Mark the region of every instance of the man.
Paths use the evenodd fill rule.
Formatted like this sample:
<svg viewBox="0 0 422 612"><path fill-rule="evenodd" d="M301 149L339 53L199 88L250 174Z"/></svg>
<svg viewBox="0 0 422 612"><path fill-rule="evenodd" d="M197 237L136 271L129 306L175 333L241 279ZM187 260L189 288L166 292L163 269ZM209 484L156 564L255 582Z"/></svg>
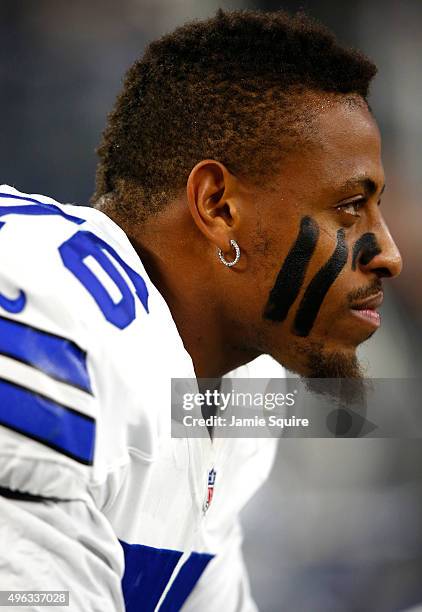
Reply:
<svg viewBox="0 0 422 612"><path fill-rule="evenodd" d="M132 66L108 123L101 146L94 209L61 205L51 199L4 188L1 192L1 345L0 512L2 520L1 589L65 589L75 610L124 610L254 610L240 551L239 510L268 474L274 453L273 440L171 439L169 382L172 377L222 378L265 354L303 376L361 378L355 348L378 329L383 277L398 275L402 262L378 207L384 185L378 128L367 103L368 86L377 69L366 57L340 47L329 32L305 18L276 13L219 12L213 19L187 25L151 44L142 58Z"/></svg>

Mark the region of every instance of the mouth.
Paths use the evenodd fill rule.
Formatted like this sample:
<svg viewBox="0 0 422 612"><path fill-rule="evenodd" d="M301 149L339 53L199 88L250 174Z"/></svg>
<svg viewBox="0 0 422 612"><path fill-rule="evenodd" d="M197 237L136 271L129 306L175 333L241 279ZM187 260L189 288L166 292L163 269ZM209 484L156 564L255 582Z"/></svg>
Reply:
<svg viewBox="0 0 422 612"><path fill-rule="evenodd" d="M383 303L383 292L381 291L376 294L362 301L354 303L351 307L352 314L361 321L376 329L380 327L381 321L381 317L376 309Z"/></svg>

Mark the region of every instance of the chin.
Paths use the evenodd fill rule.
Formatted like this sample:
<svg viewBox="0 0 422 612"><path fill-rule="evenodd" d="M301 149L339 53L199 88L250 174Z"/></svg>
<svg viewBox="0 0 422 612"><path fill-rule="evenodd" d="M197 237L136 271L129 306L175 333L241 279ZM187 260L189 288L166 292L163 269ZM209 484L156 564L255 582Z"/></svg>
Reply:
<svg viewBox="0 0 422 612"><path fill-rule="evenodd" d="M293 341L290 346L291 349L289 363L284 363L285 367L305 378L334 378L363 379L363 371L356 355L357 346L346 346L336 345L318 340L308 338L306 341Z"/></svg>
<svg viewBox="0 0 422 612"><path fill-rule="evenodd" d="M363 371L356 355L356 350L329 350L320 347L308 353L308 372L304 380L309 391L333 399L346 407L365 405L365 381Z"/></svg>
<svg viewBox="0 0 422 612"><path fill-rule="evenodd" d="M357 357L357 345L347 345L308 338L301 340L290 338L288 354L278 355L273 353L273 357L286 368L302 377L309 390L319 395L330 396L336 400L340 400L348 405L359 404L364 401L365 391L365 383L364 372Z"/></svg>
<svg viewBox="0 0 422 612"><path fill-rule="evenodd" d="M363 379L363 374L362 369L357 357L355 349L354 351L329 350L319 349L308 354L308 376L314 378L340 378Z"/></svg>

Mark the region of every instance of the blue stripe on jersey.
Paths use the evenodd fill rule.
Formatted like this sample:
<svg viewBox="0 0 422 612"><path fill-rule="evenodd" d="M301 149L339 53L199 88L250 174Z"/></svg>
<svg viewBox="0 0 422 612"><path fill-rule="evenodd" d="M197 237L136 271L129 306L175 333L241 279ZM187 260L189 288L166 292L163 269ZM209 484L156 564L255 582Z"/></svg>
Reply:
<svg viewBox="0 0 422 612"><path fill-rule="evenodd" d="M191 554L180 570L175 580L171 586L160 607L160 612L176 612L180 609L202 574L208 564L214 555L203 553L192 552Z"/></svg>
<svg viewBox="0 0 422 612"><path fill-rule="evenodd" d="M122 582L123 593L127 612L153 612L162 595L182 554L180 550L160 549L143 545L129 544L120 540L125 555L125 570ZM213 555L193 552L189 557L180 570L160 607L160 611L175 612L180 609L192 590Z"/></svg>
<svg viewBox="0 0 422 612"><path fill-rule="evenodd" d="M91 418L56 402L42 395L0 378L0 424L41 443L84 464L91 465L93 461L95 434L95 421Z"/></svg>
<svg viewBox="0 0 422 612"><path fill-rule="evenodd" d="M43 372L53 378L81 389L92 394L91 385L86 362L86 353L71 340L46 332L23 323L11 320L0 316L0 354L9 356L19 361L30 365Z"/></svg>
<svg viewBox="0 0 422 612"><path fill-rule="evenodd" d="M135 544L129 544L121 540L125 558L125 570L122 582L122 586L126 609L126 612L152 612L157 604L182 554L180 551L164 549L159 549L147 546Z"/></svg>
<svg viewBox="0 0 422 612"><path fill-rule="evenodd" d="M85 219L80 218L69 214L63 211L56 205L49 203L45 203L26 196L21 196L5 193L0 193L0 198L12 199L31 202L36 206L29 204L26 206L15 206L11 205L7 206L0 205L0 217L9 214L34 215L58 215L70 221L79 225L85 222Z"/></svg>

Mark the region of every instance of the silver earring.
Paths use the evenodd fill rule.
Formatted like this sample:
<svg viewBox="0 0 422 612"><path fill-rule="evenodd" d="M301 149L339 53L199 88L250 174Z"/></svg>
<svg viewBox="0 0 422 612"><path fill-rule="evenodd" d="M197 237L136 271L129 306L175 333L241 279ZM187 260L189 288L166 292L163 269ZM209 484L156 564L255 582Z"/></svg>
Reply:
<svg viewBox="0 0 422 612"><path fill-rule="evenodd" d="M232 261L227 261L224 257L223 253L221 249L218 249L218 255L220 260L225 266L230 267L231 267L238 263L238 262L240 258L240 249L236 241L232 239L231 238L230 243L230 244L235 251L235 259Z"/></svg>

